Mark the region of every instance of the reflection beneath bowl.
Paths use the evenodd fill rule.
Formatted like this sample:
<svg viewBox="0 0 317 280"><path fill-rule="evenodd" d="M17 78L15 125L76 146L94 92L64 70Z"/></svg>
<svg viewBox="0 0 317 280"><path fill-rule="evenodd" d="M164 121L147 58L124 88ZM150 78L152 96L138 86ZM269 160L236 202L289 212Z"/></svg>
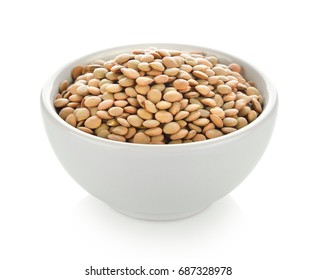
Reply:
<svg viewBox="0 0 317 280"><path fill-rule="evenodd" d="M144 256L144 259L179 259L198 258L207 253L211 255L225 254L227 247L230 251L230 244L235 243L238 238L244 220L244 216L241 210L230 194L213 204L205 210L198 214L185 219L173 221L147 221L131 218L117 212L104 203L89 195L77 204L71 216L71 220L76 231L88 238L92 239L106 250L109 245L118 247L118 256L113 255L113 258L136 257L135 252L138 252L137 256ZM119 252L124 249L124 256Z"/></svg>

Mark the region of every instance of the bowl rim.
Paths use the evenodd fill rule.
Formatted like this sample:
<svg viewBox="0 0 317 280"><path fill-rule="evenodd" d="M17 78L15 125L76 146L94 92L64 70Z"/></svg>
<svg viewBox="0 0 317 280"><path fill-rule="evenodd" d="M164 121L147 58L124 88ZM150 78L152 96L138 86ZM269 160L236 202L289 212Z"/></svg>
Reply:
<svg viewBox="0 0 317 280"><path fill-rule="evenodd" d="M61 67L44 85L41 92L41 107L65 132L71 133L87 141L93 142L97 144L123 148L136 147L150 149L169 149L190 148L213 145L230 141L238 138L251 132L253 128L262 124L271 114L277 105L278 99L277 92L271 81L267 77L264 73L250 63L241 58L226 52L221 51L212 48L187 44L165 43L143 43L137 44L125 45L103 49L74 59ZM115 141L91 135L76 128L70 125L60 118L55 109L50 99L51 93L54 86L57 82L56 79L63 70L70 67L78 61L92 59L92 57L99 57L108 52L116 52L122 49L138 49L147 48L150 47L157 47L169 49L184 49L189 48L217 54L235 61L240 61L240 64L246 65L253 71L262 77L267 87L268 100L260 116L246 126L232 133L215 138L202 141L188 143L174 144L144 144L125 142Z"/></svg>

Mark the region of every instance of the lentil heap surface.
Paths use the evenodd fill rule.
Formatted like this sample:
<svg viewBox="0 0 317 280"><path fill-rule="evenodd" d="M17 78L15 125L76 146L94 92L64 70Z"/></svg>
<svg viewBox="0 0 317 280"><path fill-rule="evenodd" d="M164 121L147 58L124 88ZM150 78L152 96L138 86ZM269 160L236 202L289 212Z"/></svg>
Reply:
<svg viewBox="0 0 317 280"><path fill-rule="evenodd" d="M195 142L218 137L235 131L255 120L262 111L263 98L252 81L247 81L242 75L242 68L236 62L229 65L221 64L215 56L199 52L192 52L173 50L151 48L144 50L135 50L130 53L124 53L109 61L97 60L88 65L75 67L71 73L73 81L70 85L66 80L60 84L59 93L55 98L54 105L60 117L68 123L82 131L100 137L116 141L147 144L173 144Z"/></svg>

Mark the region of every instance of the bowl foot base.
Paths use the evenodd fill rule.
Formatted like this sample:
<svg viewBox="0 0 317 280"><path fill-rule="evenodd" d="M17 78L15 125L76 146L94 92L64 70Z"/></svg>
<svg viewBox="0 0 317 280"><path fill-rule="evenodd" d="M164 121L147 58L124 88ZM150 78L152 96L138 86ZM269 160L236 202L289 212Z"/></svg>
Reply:
<svg viewBox="0 0 317 280"><path fill-rule="evenodd" d="M153 221L166 221L177 220L187 218L197 214L201 212L210 206L210 204L207 205L201 208L197 209L193 211L177 213L157 213L159 214L151 213L142 213L127 211L114 207L112 205L108 205L116 211L120 213L137 219Z"/></svg>

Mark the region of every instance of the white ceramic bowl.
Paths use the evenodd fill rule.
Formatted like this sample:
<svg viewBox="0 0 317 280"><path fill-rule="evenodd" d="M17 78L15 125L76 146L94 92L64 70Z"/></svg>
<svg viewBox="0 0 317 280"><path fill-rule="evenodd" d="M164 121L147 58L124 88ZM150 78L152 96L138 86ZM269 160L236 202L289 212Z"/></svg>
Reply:
<svg viewBox="0 0 317 280"><path fill-rule="evenodd" d="M266 148L272 133L277 113L277 97L276 90L263 74L248 63L234 56L215 50L196 46L172 44L142 44L113 48L94 53L78 59L66 65L52 77L42 90L41 101L42 112L47 133L52 146L60 162L71 176L86 190L92 195L102 200L118 211L137 218L153 220L171 220L187 217L199 212L230 192L243 181L256 165ZM265 100L263 113L253 122L245 127L233 133L211 140L184 144L166 145L148 145L116 142L93 136L75 129L60 118L54 109L53 100L58 91L59 83L66 79L71 82L70 72L74 66L88 63L96 58L110 59L118 54L138 48L145 48L150 46L191 51L200 50L217 56L224 63L236 62L243 66L245 76L250 80L255 81Z"/></svg>

